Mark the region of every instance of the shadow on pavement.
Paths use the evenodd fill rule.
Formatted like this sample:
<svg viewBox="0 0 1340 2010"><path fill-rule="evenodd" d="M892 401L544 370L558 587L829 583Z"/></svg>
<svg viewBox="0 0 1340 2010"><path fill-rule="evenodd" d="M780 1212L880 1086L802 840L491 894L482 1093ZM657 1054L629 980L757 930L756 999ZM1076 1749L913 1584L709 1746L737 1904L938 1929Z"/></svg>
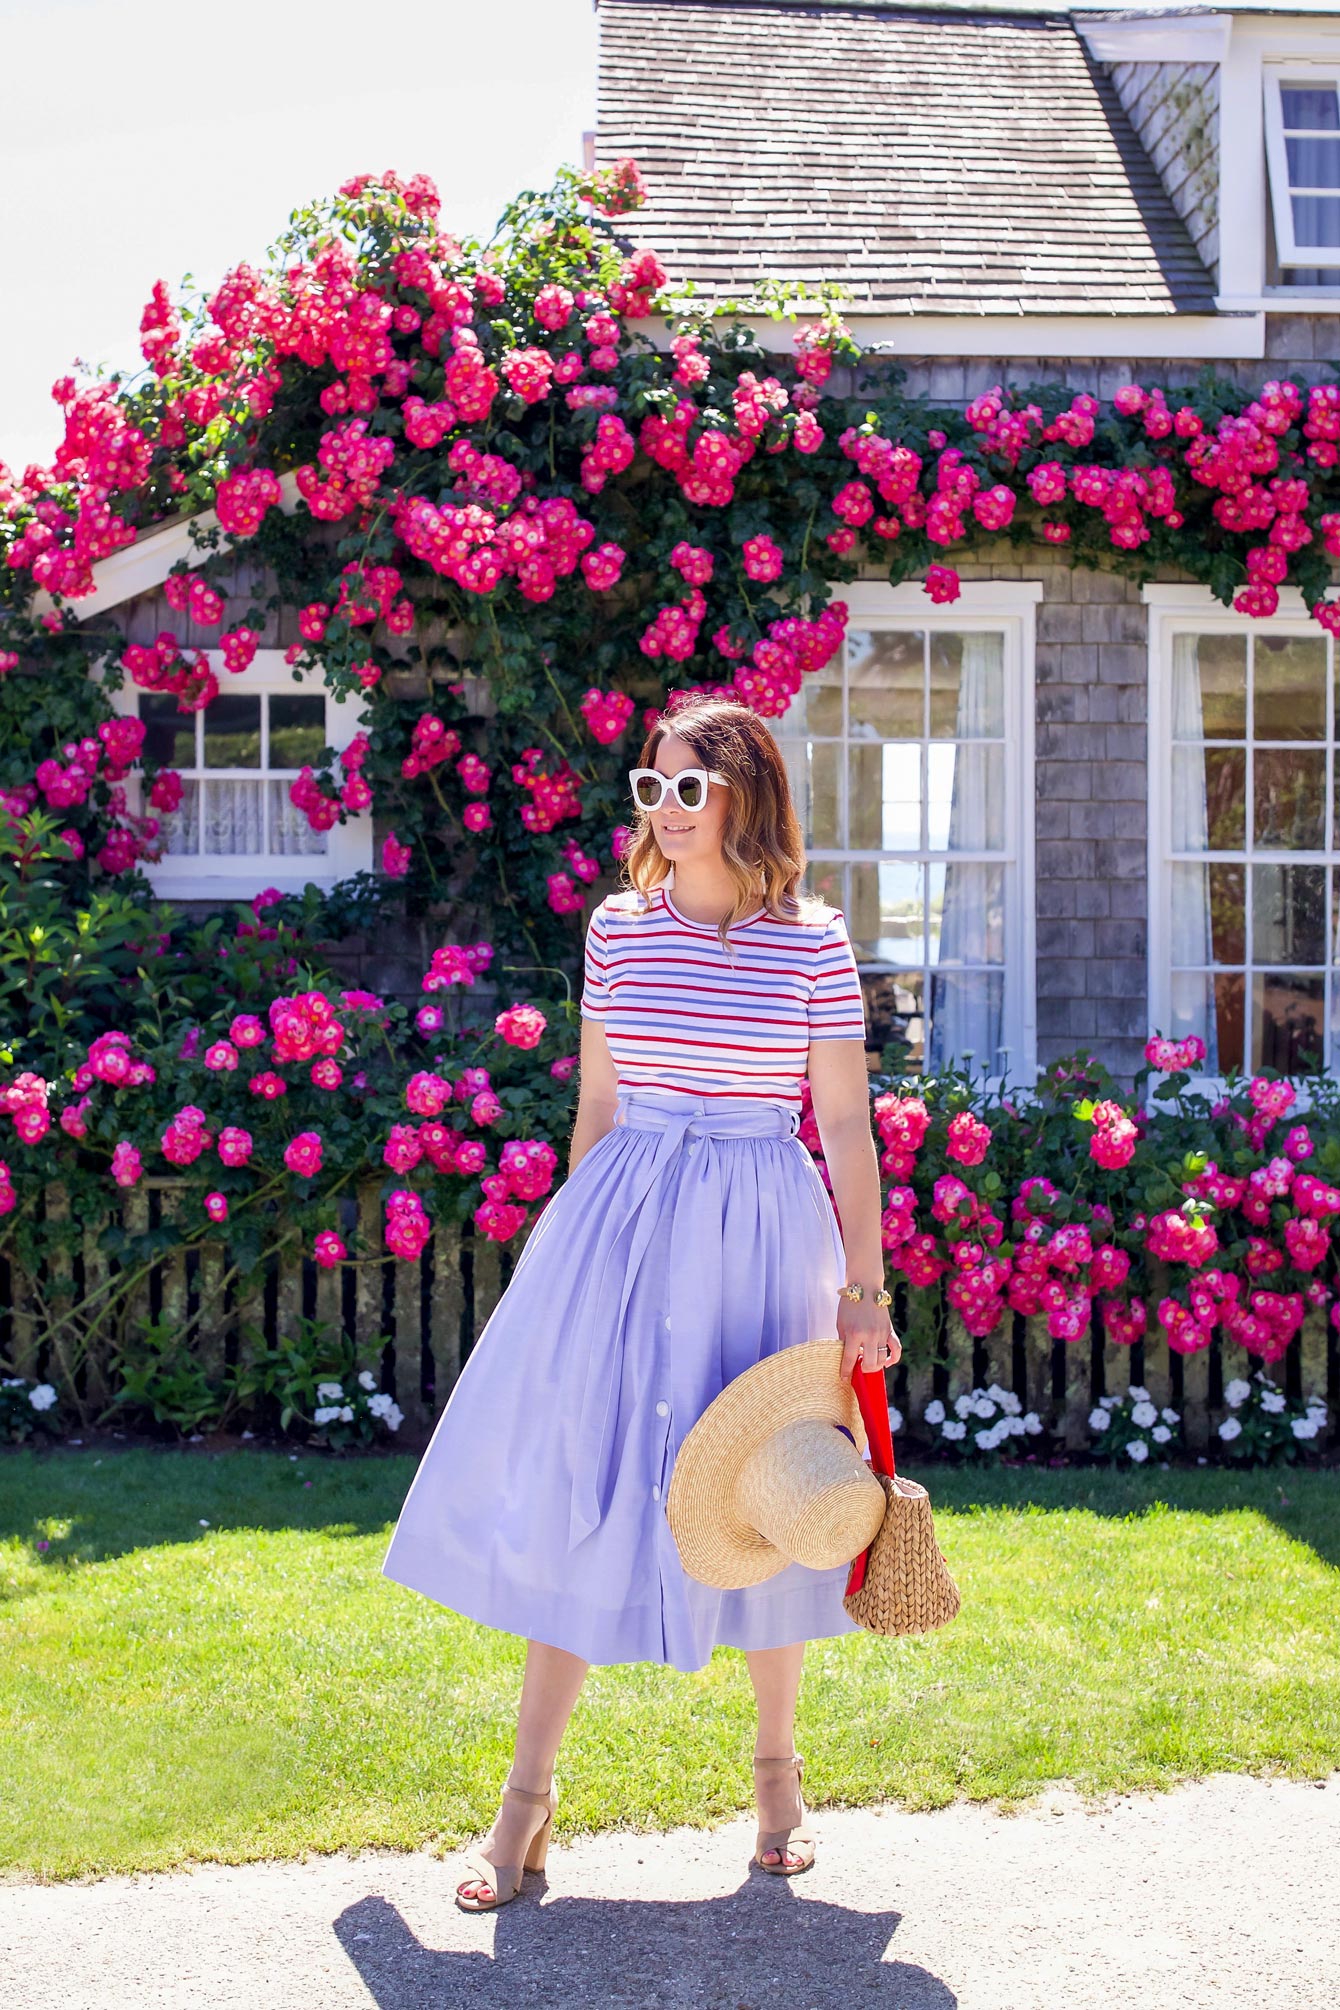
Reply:
<svg viewBox="0 0 1340 2010"><path fill-rule="evenodd" d="M871 2005L900 2010L953 2010L958 1996L924 1968L884 1958L901 1916L897 1911L866 1913L799 1896L785 1881L755 1869L737 1892L722 1898L664 1902L572 1898L536 1905L544 1881L528 1875L521 1899L500 1909L497 1921L459 1914L444 1885L444 1905L479 1941L476 1951L437 1950L418 1941L393 1903L372 1895L338 1915L333 1930L378 2010L520 2010L532 2005L562 2006L562 2010L823 2010Z"/></svg>

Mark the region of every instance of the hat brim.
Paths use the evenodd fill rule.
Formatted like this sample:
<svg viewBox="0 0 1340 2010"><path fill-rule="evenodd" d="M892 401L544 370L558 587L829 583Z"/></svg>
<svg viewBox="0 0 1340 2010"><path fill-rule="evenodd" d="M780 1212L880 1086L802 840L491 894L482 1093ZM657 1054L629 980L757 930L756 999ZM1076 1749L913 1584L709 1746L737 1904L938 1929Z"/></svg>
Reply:
<svg viewBox="0 0 1340 2010"><path fill-rule="evenodd" d="M686 1572L699 1581L724 1589L748 1587L777 1574L791 1559L741 1517L735 1502L736 1483L742 1466L765 1440L784 1426L804 1419L825 1422L849 1432L859 1453L867 1443L856 1394L839 1372L844 1346L840 1339L822 1338L786 1347L763 1359L729 1383L696 1421L678 1450L667 1495L666 1513Z"/></svg>

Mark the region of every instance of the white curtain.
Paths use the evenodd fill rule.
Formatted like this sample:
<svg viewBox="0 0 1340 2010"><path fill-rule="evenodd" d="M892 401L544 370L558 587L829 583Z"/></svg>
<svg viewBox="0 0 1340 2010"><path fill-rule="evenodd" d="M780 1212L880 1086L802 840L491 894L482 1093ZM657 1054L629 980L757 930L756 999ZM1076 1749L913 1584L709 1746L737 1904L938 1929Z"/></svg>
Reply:
<svg viewBox="0 0 1340 2010"><path fill-rule="evenodd" d="M1208 807L1202 698L1197 635L1182 632L1173 638L1172 699L1173 770L1171 844L1173 854L1204 854L1208 848ZM1173 965L1208 965L1213 959L1209 866L1184 863L1171 871L1171 944ZM1211 1003L1212 977L1185 978L1178 988L1179 1035L1198 1034L1206 1044L1206 1072L1218 1071L1217 1026Z"/></svg>
<svg viewBox="0 0 1340 2010"><path fill-rule="evenodd" d="M204 852L215 855L259 854L264 850L263 805L260 781L208 777L204 786Z"/></svg>
<svg viewBox="0 0 1340 2010"><path fill-rule="evenodd" d="M1001 734L1002 648L1000 635L987 631L963 634L953 778L939 950L940 969L932 971L929 1071L934 1074L971 1053L971 1071L996 1073L1001 1032L1002 984L994 973L942 967L982 960L987 947L986 904L998 869L982 863L955 863L952 853L994 850L1002 841L994 795L1000 783L1000 745L985 736Z"/></svg>
<svg viewBox="0 0 1340 2010"><path fill-rule="evenodd" d="M272 854L312 856L326 854L329 848L329 836L327 832L313 830L305 814L291 802L289 792L291 784L289 780L273 780L268 785L270 796L270 850Z"/></svg>

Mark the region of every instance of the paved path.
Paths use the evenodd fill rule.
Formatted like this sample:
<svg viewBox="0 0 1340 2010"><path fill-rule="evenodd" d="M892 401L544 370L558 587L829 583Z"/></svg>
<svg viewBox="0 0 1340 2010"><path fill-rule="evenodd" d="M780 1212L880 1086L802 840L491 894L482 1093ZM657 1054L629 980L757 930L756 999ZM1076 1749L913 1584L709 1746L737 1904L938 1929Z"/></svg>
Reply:
<svg viewBox="0 0 1340 2010"><path fill-rule="evenodd" d="M887 1810L820 1813L817 1866L793 1882L749 1870L750 1825L656 1835L609 1834L550 1852L546 1884L529 1877L522 1897L491 1918L462 1915L451 1902L458 1861L383 1851L53 1885L0 1884L0 1998L8 2010L521 2010L868 2010L1279 2010L1335 2010L1340 2000L1340 1771L1317 1785L1216 1775L1157 1795L1130 1795L1088 1808L1067 1788L1010 1817L965 1802L923 1815Z"/></svg>

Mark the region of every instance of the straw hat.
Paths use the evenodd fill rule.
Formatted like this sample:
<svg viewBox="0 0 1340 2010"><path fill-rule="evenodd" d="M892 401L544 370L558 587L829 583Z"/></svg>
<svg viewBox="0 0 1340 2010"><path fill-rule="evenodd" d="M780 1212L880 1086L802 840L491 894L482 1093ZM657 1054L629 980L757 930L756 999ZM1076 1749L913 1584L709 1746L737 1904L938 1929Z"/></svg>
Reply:
<svg viewBox="0 0 1340 2010"><path fill-rule="evenodd" d="M740 1588L767 1580L793 1561L821 1570L848 1563L871 1543L885 1516L886 1493L860 1454L867 1441L855 1393L839 1372L844 1345L839 1339L820 1339L780 1349L733 1379L695 1423L677 1452L665 1509L686 1573L717 1588Z"/></svg>

